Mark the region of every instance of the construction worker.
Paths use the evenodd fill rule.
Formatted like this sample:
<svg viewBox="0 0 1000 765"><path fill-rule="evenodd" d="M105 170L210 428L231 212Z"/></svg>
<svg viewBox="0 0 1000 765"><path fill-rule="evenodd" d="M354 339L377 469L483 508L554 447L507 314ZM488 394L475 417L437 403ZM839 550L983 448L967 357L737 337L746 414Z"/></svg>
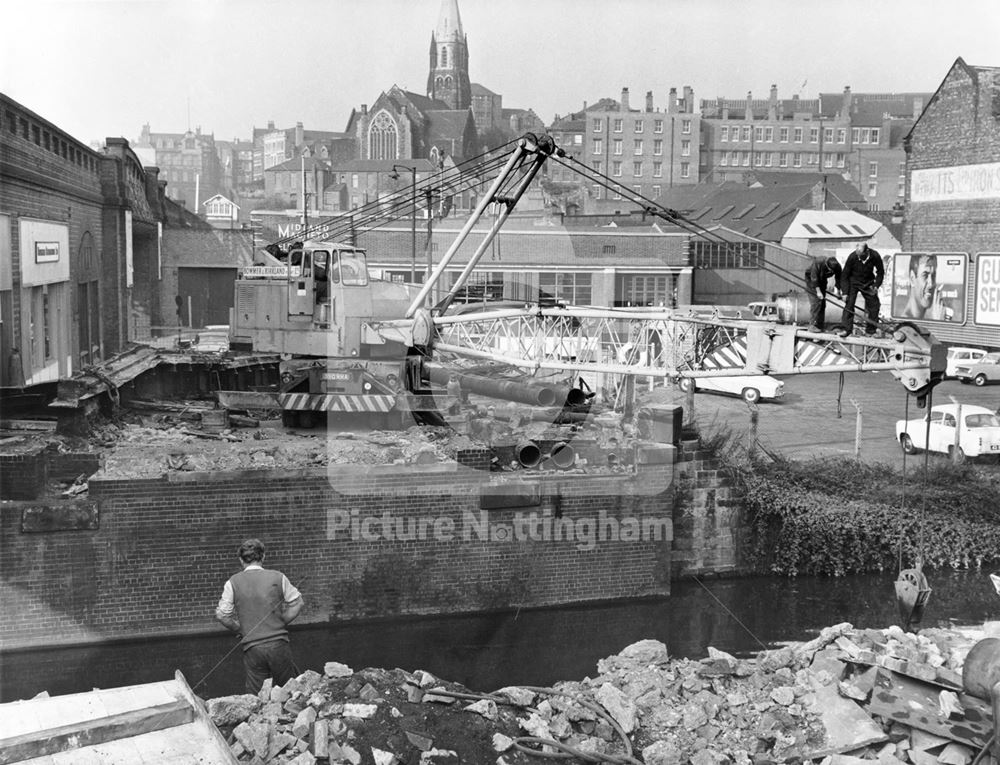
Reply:
<svg viewBox="0 0 1000 765"><path fill-rule="evenodd" d="M810 304L810 320L809 331L823 332L825 328L826 297L829 278L834 277L834 288L839 292L839 287L842 271L840 264L834 256L821 256L815 258L805 273L805 282Z"/></svg>
<svg viewBox="0 0 1000 765"><path fill-rule="evenodd" d="M243 570L227 580L215 613L216 619L230 630L240 635L244 654L245 679L246 693L257 694L268 677L272 677L275 687L280 687L299 673L291 652L287 627L298 615L304 605L301 594L280 571L263 569L265 546L259 539L248 539L241 544L237 552Z"/></svg>
<svg viewBox="0 0 1000 765"><path fill-rule="evenodd" d="M880 304L878 293L884 279L885 271L881 255L863 241L858 243L847 259L841 275L841 290L846 297L841 323L844 333L848 335L853 331L855 305L859 294L864 297L866 316L865 335L876 336L879 331L878 327Z"/></svg>

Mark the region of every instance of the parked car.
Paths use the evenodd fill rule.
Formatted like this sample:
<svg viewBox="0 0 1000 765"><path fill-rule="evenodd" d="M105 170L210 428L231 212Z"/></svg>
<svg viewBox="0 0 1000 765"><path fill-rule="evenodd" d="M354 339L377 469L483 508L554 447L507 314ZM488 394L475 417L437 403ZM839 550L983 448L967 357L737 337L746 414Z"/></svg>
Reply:
<svg viewBox="0 0 1000 765"><path fill-rule="evenodd" d="M978 386L983 386L990 382L1000 382L1000 351L986 354L976 361L969 364L958 365L955 369L955 376L963 383L973 383Z"/></svg>
<svg viewBox="0 0 1000 765"><path fill-rule="evenodd" d="M981 359L988 353L984 349L956 346L947 348L947 359L945 377L955 377L958 366L969 366Z"/></svg>
<svg viewBox="0 0 1000 765"><path fill-rule="evenodd" d="M951 455L956 443L956 419L959 407L954 404L933 406L928 415L918 419L896 421L896 437L904 452L911 454L922 449ZM958 436L959 459L984 455L1000 455L1000 417L988 408L972 405L962 405L960 414L962 422Z"/></svg>
<svg viewBox="0 0 1000 765"><path fill-rule="evenodd" d="M748 307L755 319L775 322L779 322L779 310L778 303L773 301L757 301L748 303Z"/></svg>
<svg viewBox="0 0 1000 765"><path fill-rule="evenodd" d="M730 394L739 396L749 403L755 403L763 399L770 400L776 400L783 397L784 389L784 383L768 375L742 375L736 376L689 378L685 377L680 379L679 384L681 390L687 392L694 385L696 391Z"/></svg>

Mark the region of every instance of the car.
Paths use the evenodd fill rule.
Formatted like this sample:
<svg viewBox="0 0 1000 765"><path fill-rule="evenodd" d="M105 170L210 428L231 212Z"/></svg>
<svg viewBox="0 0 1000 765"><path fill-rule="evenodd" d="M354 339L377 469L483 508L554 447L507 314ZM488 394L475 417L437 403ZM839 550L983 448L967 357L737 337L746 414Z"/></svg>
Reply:
<svg viewBox="0 0 1000 765"><path fill-rule="evenodd" d="M955 366L955 377L962 383L973 383L978 386L982 386L988 383L1000 381L1000 352L992 352L986 354L974 362Z"/></svg>
<svg viewBox="0 0 1000 765"><path fill-rule="evenodd" d="M967 347L954 346L947 349L947 360L945 373L945 377L955 377L957 367L962 366L969 366L982 358L987 352L983 349Z"/></svg>
<svg viewBox="0 0 1000 765"><path fill-rule="evenodd" d="M960 416L962 421L958 439L958 460L985 455L1000 455L1000 416L985 406L946 404L932 407L928 415L921 418L897 421L895 426L896 438L904 452L911 454L923 449L952 455L956 445L956 419Z"/></svg>
<svg viewBox="0 0 1000 765"><path fill-rule="evenodd" d="M756 301L749 303L747 307L749 308L755 319L775 322L779 322L779 306L777 302L771 301Z"/></svg>
<svg viewBox="0 0 1000 765"><path fill-rule="evenodd" d="M756 403L761 400L776 400L782 398L784 393L784 383L768 375L739 375L735 376L707 377L692 378L688 377L681 377L678 384L682 391L687 392L694 386L695 391L730 394L739 396L748 403Z"/></svg>

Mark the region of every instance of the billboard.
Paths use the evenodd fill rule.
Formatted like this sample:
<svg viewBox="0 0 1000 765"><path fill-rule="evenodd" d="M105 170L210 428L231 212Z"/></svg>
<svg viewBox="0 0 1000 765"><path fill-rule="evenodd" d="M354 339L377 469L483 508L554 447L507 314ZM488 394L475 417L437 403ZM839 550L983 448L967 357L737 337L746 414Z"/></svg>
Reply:
<svg viewBox="0 0 1000 765"><path fill-rule="evenodd" d="M975 302L975 323L983 325L1000 326L1000 253L981 253L977 256L976 263Z"/></svg>
<svg viewBox="0 0 1000 765"><path fill-rule="evenodd" d="M968 257L966 253L898 253L893 257L892 280L892 319L913 319L963 324L966 320L967 269Z"/></svg>

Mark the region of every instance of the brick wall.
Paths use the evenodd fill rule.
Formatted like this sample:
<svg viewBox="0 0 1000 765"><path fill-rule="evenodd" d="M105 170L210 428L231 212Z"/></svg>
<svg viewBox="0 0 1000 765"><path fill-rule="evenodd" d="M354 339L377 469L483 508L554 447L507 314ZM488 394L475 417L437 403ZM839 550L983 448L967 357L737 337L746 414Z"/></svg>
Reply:
<svg viewBox="0 0 1000 765"><path fill-rule="evenodd" d="M22 513L31 502L0 505L0 610L10 616L0 623L0 648L216 630L212 614L224 580L238 569L234 551L241 539L257 535L269 544L268 564L284 571L303 590L307 603L300 620L305 623L381 615L443 613L639 597L669 592L672 465L640 465L638 475L574 476L555 474L513 487L497 483L498 476L457 466L340 466L330 471L253 471L225 474L177 474L161 479L121 481L91 480L89 498L99 504L98 528L91 530L22 532ZM574 525L571 540L544 539L544 523L535 529L536 538L511 539L517 514L534 512L540 520ZM405 539L351 538L349 524L373 517L380 524L384 512L402 528ZM435 539L430 525L424 538L409 538L421 518L452 524L451 538ZM664 540L643 539L638 524L644 519L664 520ZM588 544L588 530L596 532L599 523L607 539ZM624 531L629 518L635 540Z"/></svg>
<svg viewBox="0 0 1000 765"><path fill-rule="evenodd" d="M100 458L98 454L83 452L60 453L49 451L44 447L39 447L31 451L23 453L0 455L0 500L32 500L40 498L44 495L49 481L54 479L69 480L74 479L82 474L89 477L100 469Z"/></svg>

